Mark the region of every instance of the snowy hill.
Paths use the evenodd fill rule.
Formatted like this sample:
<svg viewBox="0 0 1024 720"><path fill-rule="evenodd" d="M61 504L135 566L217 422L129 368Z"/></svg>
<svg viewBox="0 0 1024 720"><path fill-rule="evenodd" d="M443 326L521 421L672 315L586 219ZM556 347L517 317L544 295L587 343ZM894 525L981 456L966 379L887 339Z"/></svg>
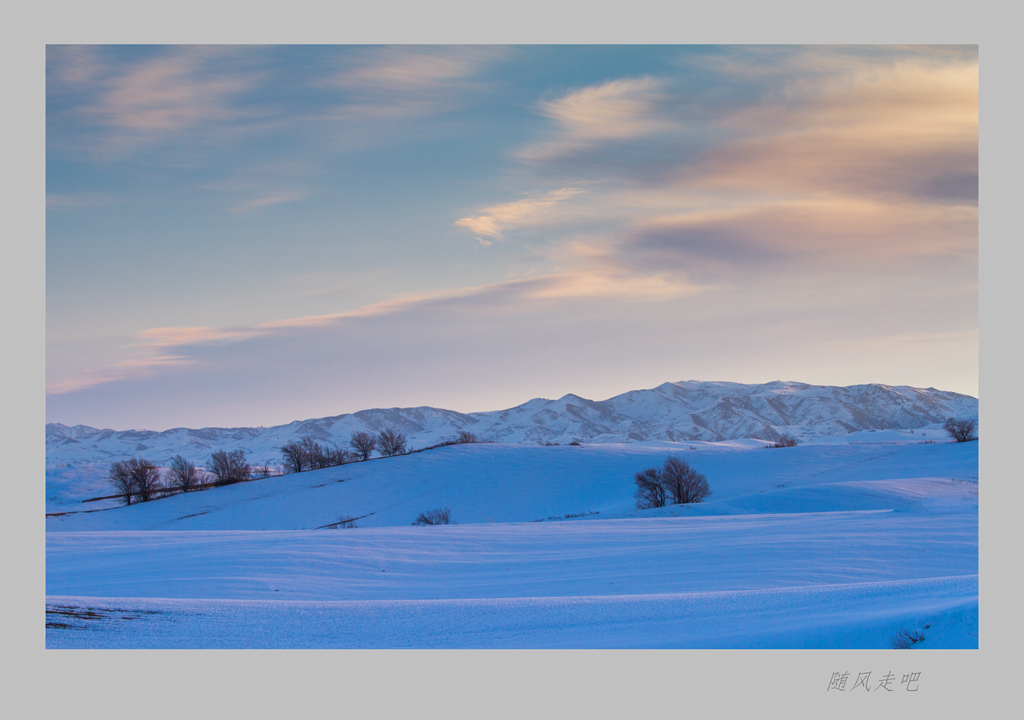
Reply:
<svg viewBox="0 0 1024 720"><path fill-rule="evenodd" d="M679 454L709 477L714 490L710 500L685 508L685 515L805 512L908 507L921 500L913 494L893 498L886 483L897 477L915 488L924 478L940 478L964 492L977 489L950 479L977 481L978 443L924 442L907 435L902 442L814 444L783 450L766 450L752 443L643 443L573 447L544 447L498 444L457 445L425 452L267 478L158 500L96 511L97 503L75 506L70 513L47 517L47 531L246 530L312 530L338 521L341 516L358 517L359 528L408 526L421 511L447 505L458 523L519 523L571 516L593 519L643 517L678 511L682 506L643 511L636 510L633 475L644 467L659 466L670 452ZM880 492L884 500L870 499Z"/></svg>
<svg viewBox="0 0 1024 720"><path fill-rule="evenodd" d="M691 381L666 383L655 388L628 392L600 402L570 394L556 400L534 399L511 409L467 414L429 407L378 409L302 421L269 428L180 428L164 431L98 429L82 425L70 427L57 423L46 425L47 466L100 463L140 454L161 465L178 453L200 465L213 451L243 449L256 464L279 464L281 445L305 436L346 448L353 432L393 428L407 435L411 450L451 440L463 429L489 441L520 444L616 443L646 441L721 441L745 438L776 440L783 433L805 441L865 430L916 429L942 422L948 417L978 417L978 399L938 390L874 384L839 387L777 381L761 385Z"/></svg>
<svg viewBox="0 0 1024 720"><path fill-rule="evenodd" d="M46 518L47 647L512 648L544 647L611 648L889 648L903 631L918 633L921 648L978 648L978 443L929 442L914 432L854 433L838 440L769 451L750 441L562 446L472 444L270 478L123 507L73 512ZM714 494L702 504L637 510L632 474L662 462L668 453L680 454L708 477ZM418 512L447 505L458 525L411 527ZM337 528L340 517L359 517L354 528Z"/></svg>

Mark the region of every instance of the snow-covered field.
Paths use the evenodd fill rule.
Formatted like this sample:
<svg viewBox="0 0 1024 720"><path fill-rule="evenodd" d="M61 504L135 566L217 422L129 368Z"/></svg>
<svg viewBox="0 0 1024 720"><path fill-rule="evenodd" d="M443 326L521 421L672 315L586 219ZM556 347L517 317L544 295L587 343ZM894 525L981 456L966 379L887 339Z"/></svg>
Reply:
<svg viewBox="0 0 1024 720"><path fill-rule="evenodd" d="M620 444L552 447L491 444L464 445L262 480L119 508L47 517L47 647L189 647L720 648L888 648L900 629L922 634L921 648L978 648L978 443L922 442L928 434L888 431L859 433L784 449L763 450L764 441ZM678 454L707 476L713 495L702 504L641 511L635 508L633 473L662 463L669 453ZM449 506L454 526L410 526L419 512ZM356 516L355 528L323 527Z"/></svg>

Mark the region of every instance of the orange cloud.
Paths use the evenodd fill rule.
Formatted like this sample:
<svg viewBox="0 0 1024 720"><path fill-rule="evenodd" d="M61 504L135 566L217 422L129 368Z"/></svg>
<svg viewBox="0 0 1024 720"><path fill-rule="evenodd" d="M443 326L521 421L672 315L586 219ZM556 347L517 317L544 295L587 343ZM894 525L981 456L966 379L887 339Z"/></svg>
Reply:
<svg viewBox="0 0 1024 720"><path fill-rule="evenodd" d="M463 218L455 222L455 226L466 228L479 237L483 236L500 240L504 231L526 225L537 224L545 219L548 211L559 203L584 191L577 188L568 187L553 191L542 197L519 200L484 208L478 216Z"/></svg>
<svg viewBox="0 0 1024 720"><path fill-rule="evenodd" d="M681 169L680 177L699 187L763 193L771 196L832 194L880 196L907 195L962 198L972 202L971 193L976 193L978 154L978 69L976 60L937 61L927 56L888 64L856 62L834 75L794 82L786 94L739 112L722 122L741 138L725 147L709 152L701 164Z"/></svg>

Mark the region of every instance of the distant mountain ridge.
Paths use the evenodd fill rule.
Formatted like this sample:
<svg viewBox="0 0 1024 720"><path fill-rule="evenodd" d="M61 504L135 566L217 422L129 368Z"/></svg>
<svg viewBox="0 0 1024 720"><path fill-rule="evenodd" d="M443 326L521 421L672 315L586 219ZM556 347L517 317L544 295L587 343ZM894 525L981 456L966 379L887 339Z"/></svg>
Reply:
<svg viewBox="0 0 1024 720"><path fill-rule="evenodd" d="M666 382L655 388L628 392L603 401L593 401L569 393L558 400L536 399L506 410L465 414L431 407L372 409L267 428L179 428L163 431L97 429L82 425L69 427L59 423L46 424L47 464L103 462L139 454L161 465L177 454L202 464L214 450L244 449L254 463L278 463L281 445L306 435L346 448L353 432L377 432L388 426L408 435L410 450L453 439L465 429L483 440L520 444L616 443L655 440L680 441L721 441L752 437L774 442L784 433L802 440L842 435L861 430L914 429L941 422L948 417L978 417L978 399L941 390L872 384L838 387L778 381L757 385L722 382Z"/></svg>

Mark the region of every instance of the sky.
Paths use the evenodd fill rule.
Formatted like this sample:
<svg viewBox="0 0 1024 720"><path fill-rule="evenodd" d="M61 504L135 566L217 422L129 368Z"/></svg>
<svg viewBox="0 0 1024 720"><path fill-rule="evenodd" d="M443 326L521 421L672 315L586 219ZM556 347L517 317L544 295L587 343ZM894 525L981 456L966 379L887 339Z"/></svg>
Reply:
<svg viewBox="0 0 1024 720"><path fill-rule="evenodd" d="M710 46L49 46L46 55L46 422L120 429L270 425L379 407L431 405L466 412L493 410L572 392L595 400L676 380L795 381L836 386L875 382L978 394L978 47Z"/></svg>

